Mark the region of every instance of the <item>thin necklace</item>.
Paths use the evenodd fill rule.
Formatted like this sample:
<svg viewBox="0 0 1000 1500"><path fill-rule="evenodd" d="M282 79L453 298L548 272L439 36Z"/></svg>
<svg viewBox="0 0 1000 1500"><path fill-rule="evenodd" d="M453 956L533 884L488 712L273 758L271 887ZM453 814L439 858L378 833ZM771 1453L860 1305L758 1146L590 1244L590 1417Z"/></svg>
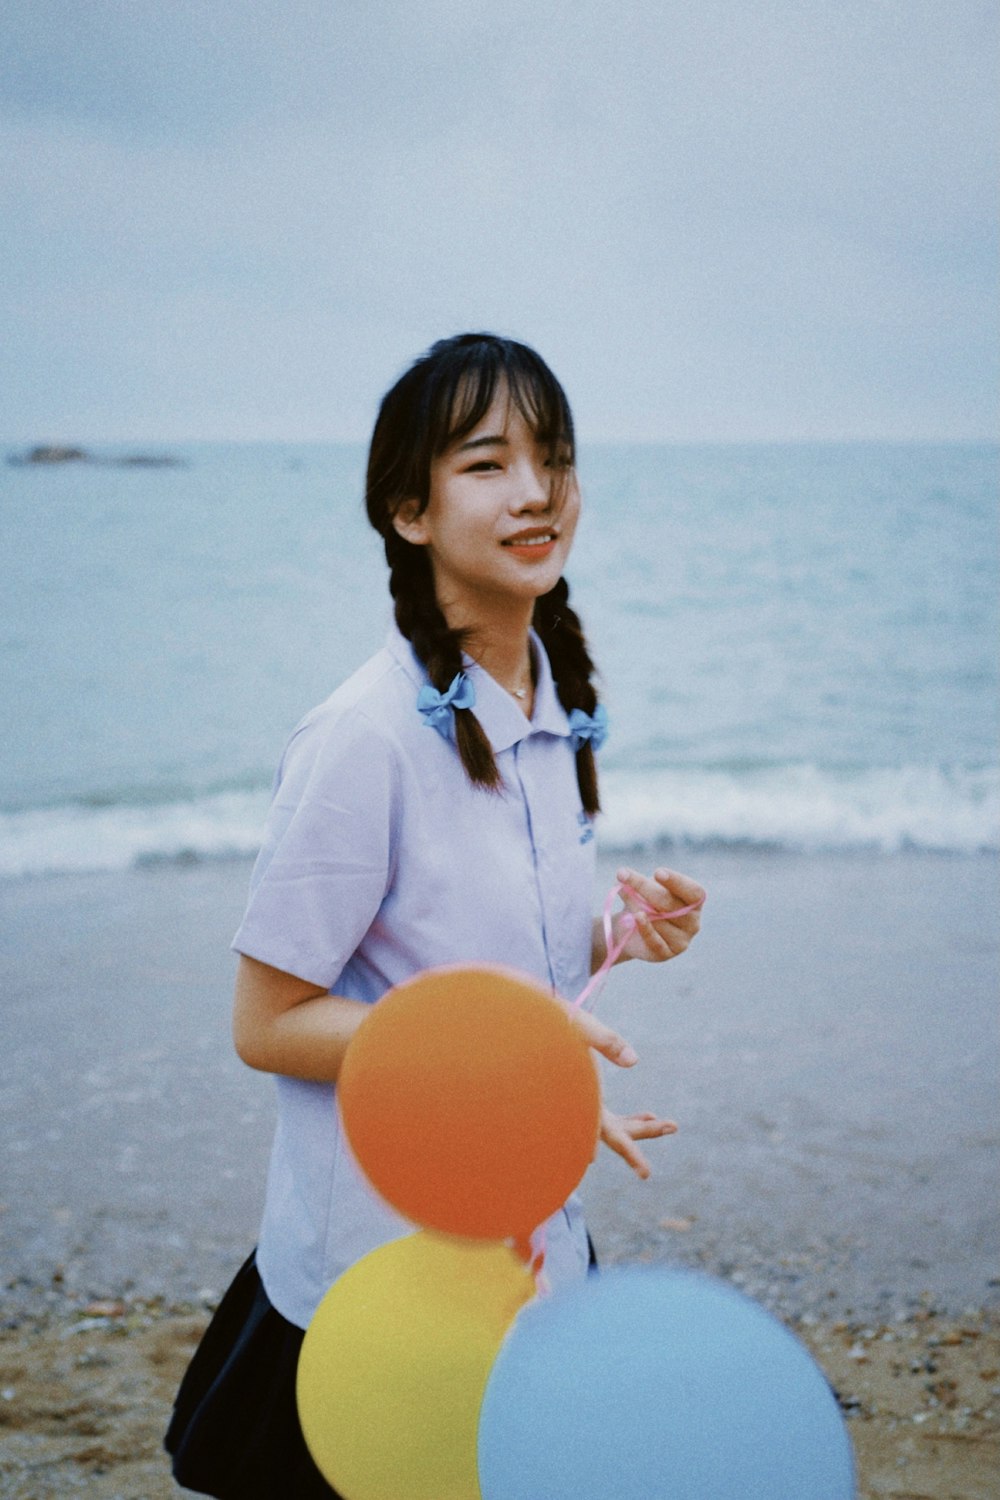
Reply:
<svg viewBox="0 0 1000 1500"><path fill-rule="evenodd" d="M524 686L511 688L502 683L498 684L512 696L521 701L526 700L530 688L534 686L534 663L533 658L529 658L526 674L527 680ZM473 657L481 668L483 664Z"/></svg>
<svg viewBox="0 0 1000 1500"><path fill-rule="evenodd" d="M527 670L527 681L524 686L516 688L507 688L506 690L517 699L522 700L526 699L530 688L534 685L534 662L530 655Z"/></svg>

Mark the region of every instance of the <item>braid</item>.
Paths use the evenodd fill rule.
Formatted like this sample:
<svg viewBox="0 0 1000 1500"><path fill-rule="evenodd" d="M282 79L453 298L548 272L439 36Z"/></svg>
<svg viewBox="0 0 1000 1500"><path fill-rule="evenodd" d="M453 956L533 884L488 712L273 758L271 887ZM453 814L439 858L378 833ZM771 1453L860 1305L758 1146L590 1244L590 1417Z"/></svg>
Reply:
<svg viewBox="0 0 1000 1500"><path fill-rule="evenodd" d="M385 550L390 569L390 590L395 602L395 618L400 631L410 642L427 671L430 681L439 692L444 692L463 667L462 650L464 631L449 627L436 598L429 560L424 548L410 545L391 528L385 533ZM494 791L502 788L502 779L489 741L478 719L471 709L454 709L456 745L466 773L473 783Z"/></svg>
<svg viewBox="0 0 1000 1500"><path fill-rule="evenodd" d="M595 673L580 619L569 604L569 585L563 577L552 590L535 601L533 624L547 651L559 699L567 714L577 707L587 714L594 714L598 700L592 679ZM588 814L595 815L600 809L596 761L591 744L588 740L576 751L577 777L583 806Z"/></svg>

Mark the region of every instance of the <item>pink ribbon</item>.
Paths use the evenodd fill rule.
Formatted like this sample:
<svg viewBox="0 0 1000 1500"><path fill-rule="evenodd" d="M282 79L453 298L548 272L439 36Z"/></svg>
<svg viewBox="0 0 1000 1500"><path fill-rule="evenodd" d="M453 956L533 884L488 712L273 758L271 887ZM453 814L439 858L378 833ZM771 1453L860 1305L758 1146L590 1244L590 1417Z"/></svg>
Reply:
<svg viewBox="0 0 1000 1500"><path fill-rule="evenodd" d="M704 903L704 899L681 908L668 911L653 907L632 887L623 881L612 886L605 900L602 921L606 947L605 959L577 998L573 1003L574 1007L584 1007L600 987L620 955L637 924L635 916L631 911L624 911L619 918L620 936L616 939L611 911L618 894L627 892L637 902L644 913L654 920L674 920L699 910ZM549 1296L551 1287L544 1269L547 1245L547 1230L544 1222L531 1234L528 1244L528 1256L539 1296Z"/></svg>
<svg viewBox="0 0 1000 1500"><path fill-rule="evenodd" d="M602 919L606 946L606 957L583 990L573 1003L575 1007L585 1007L603 983L608 973L619 957L637 924L634 914L630 911L622 912L618 922L620 936L615 940L611 909L619 893L627 893L634 898L645 914L654 920L674 920L699 910L703 904L704 900L670 911L663 911L650 905L634 888L624 882L619 882L612 887L605 900Z"/></svg>

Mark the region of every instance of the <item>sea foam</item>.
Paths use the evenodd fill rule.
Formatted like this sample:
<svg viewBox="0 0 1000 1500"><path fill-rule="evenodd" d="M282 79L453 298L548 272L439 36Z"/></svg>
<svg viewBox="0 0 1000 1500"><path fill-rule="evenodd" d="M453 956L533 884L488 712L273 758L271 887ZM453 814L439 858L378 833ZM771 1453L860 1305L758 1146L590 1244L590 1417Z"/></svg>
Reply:
<svg viewBox="0 0 1000 1500"><path fill-rule="evenodd" d="M29 875L118 871L153 862L181 862L255 855L268 805L268 793L232 791L161 803L123 804L96 807L74 804L0 814L0 877L15 878Z"/></svg>
<svg viewBox="0 0 1000 1500"><path fill-rule="evenodd" d="M603 813L598 830L599 846L609 852L671 846L755 847L801 852L868 850L889 855L910 850L957 854L1000 853L1000 767L977 770L917 766L846 773L801 764L746 771L692 768L606 773L602 780ZM0 878L122 870L155 862L186 862L255 855L269 802L266 790L226 791L171 801L94 806L71 804L0 814Z"/></svg>
<svg viewBox="0 0 1000 1500"><path fill-rule="evenodd" d="M891 854L911 850L966 854L1000 851L1000 768L950 770L937 767L874 768L854 773L830 771L806 764L738 772L710 769L656 769L644 773L610 774L604 778L602 795L606 813L602 835L605 847L624 849L667 843L769 847L801 852L868 850Z"/></svg>

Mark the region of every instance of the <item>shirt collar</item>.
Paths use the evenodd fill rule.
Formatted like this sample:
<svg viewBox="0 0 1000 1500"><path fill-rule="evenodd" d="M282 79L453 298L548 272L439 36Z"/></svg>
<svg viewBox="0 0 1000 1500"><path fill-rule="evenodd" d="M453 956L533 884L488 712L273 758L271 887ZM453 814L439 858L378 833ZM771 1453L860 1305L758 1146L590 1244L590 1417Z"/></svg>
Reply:
<svg viewBox="0 0 1000 1500"><path fill-rule="evenodd" d="M528 721L516 699L504 689L472 658L464 655L464 668L476 691L475 713L487 736L495 753L508 749L533 733L546 733L569 738L570 730L567 715L558 698L547 653L538 635L532 630L529 637L537 671L533 717ZM416 693L428 680L426 671L410 643L393 623L390 628L387 644L389 651L414 683L414 714Z"/></svg>

